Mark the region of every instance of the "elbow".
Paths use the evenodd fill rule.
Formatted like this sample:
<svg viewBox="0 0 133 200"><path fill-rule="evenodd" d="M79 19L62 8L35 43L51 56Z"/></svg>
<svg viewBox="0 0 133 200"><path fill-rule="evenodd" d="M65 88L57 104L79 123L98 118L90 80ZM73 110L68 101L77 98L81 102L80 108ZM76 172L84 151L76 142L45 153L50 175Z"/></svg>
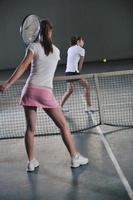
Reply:
<svg viewBox="0 0 133 200"><path fill-rule="evenodd" d="M29 63L23 63L20 68L21 68L21 70L24 74L25 70L26 72L27 70L30 65Z"/></svg>

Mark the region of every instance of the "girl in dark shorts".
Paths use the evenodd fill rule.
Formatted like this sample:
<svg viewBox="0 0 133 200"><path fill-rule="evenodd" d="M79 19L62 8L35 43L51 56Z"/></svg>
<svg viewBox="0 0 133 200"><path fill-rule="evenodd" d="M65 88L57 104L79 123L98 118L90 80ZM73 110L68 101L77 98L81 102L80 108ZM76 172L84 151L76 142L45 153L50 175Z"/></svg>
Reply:
<svg viewBox="0 0 133 200"><path fill-rule="evenodd" d="M74 36L72 37L71 38L71 47L68 49L67 54L67 64L65 74L66 76L79 75L83 65L85 54L85 49L83 48L84 44L84 39L80 36L78 37ZM90 92L90 88L88 83L86 79L82 78L82 79L71 80L67 80L67 90L64 94L62 98L61 103L62 110L63 112L67 112L69 111L68 109L64 109L63 107L65 103L70 96L73 92L74 88L74 82L77 81L83 86L84 91L84 95L86 102L87 107L85 111L88 114L90 114L95 111L91 105Z"/></svg>

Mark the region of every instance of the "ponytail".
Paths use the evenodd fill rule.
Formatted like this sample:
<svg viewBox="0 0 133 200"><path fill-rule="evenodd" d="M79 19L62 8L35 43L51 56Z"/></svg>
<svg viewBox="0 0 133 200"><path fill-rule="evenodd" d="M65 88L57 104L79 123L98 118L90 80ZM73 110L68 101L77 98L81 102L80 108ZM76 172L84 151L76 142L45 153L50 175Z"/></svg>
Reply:
<svg viewBox="0 0 133 200"><path fill-rule="evenodd" d="M53 49L51 36L50 38L49 36L49 32L52 31L52 26L48 20L45 20L41 21L41 29L40 38L41 36L40 42L42 46L44 49L44 51L47 56L51 53L53 53Z"/></svg>
<svg viewBox="0 0 133 200"><path fill-rule="evenodd" d="M71 46L73 46L77 44L77 41L84 40L82 36L72 36L71 39Z"/></svg>
<svg viewBox="0 0 133 200"><path fill-rule="evenodd" d="M73 46L77 44L77 36L72 36L71 39L71 46Z"/></svg>

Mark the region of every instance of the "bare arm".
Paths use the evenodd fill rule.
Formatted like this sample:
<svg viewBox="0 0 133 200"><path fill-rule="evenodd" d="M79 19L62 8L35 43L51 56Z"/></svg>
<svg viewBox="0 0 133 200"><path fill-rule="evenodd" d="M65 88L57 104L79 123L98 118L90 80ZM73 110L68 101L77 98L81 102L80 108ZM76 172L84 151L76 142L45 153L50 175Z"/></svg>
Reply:
<svg viewBox="0 0 133 200"><path fill-rule="evenodd" d="M2 92L6 90L20 78L28 68L28 67L30 64L33 58L33 54L29 49L26 55L22 61L18 66L16 70L15 71L8 80L1 85L0 86L0 92Z"/></svg>
<svg viewBox="0 0 133 200"><path fill-rule="evenodd" d="M80 56L80 59L78 65L78 70L81 71L83 66L84 58L84 56Z"/></svg>

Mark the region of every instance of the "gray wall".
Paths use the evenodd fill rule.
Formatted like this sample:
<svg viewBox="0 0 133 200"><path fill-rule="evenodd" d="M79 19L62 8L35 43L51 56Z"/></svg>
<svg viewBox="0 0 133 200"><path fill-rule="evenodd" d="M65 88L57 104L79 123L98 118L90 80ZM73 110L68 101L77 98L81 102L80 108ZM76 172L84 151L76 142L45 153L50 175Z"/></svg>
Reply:
<svg viewBox="0 0 133 200"><path fill-rule="evenodd" d="M16 0L0 0L0 42L1 46L0 51L0 69L15 68L16 66L24 55L25 47L20 36L19 32L19 28L21 23L24 16L30 13L34 13L38 15L42 18L49 18L52 22L54 26L54 43L58 46L61 51L61 63L66 63L66 52L69 45L69 39L72 34L81 35L85 36L86 61L96 61L101 59L105 57L108 59L118 59L133 58L133 5L132 0L64 0L22 0L24 1Z"/></svg>

